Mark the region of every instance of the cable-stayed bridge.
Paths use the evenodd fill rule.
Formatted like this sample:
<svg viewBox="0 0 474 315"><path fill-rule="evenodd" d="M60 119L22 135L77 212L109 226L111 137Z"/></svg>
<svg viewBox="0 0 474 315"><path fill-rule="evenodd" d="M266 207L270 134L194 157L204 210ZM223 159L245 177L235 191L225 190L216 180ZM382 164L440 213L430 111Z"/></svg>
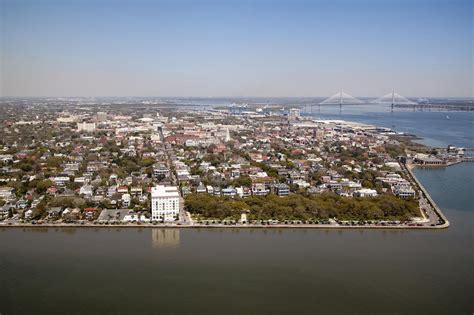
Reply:
<svg viewBox="0 0 474 315"><path fill-rule="evenodd" d="M418 103L410 100L407 98L393 91L382 96L374 100L363 100L355 97L345 92L341 91L337 93L318 103L309 106L322 106L338 105L342 111L342 105L390 105L393 112L394 106L399 105L417 105Z"/></svg>
<svg viewBox="0 0 474 315"><path fill-rule="evenodd" d="M284 111L294 107L299 108L304 112L313 113L315 108L319 108L320 112L322 107L333 107L338 106L341 112L343 106L352 106L357 105L362 106L369 111L371 106L380 108L387 106L393 112L395 108L399 108L405 111L408 109L413 109L413 111L435 110L442 111L474 111L474 99L470 99L430 98L431 99L424 98L410 99L393 90L392 91L380 97L376 98L363 97L357 98L343 91L336 93L329 97L324 99L320 97L290 98L284 98L272 100L270 99L254 101L250 99L247 103L236 104L234 103L228 106L229 111L235 114L240 114L246 111L247 107L255 108L262 112L271 112L275 113Z"/></svg>

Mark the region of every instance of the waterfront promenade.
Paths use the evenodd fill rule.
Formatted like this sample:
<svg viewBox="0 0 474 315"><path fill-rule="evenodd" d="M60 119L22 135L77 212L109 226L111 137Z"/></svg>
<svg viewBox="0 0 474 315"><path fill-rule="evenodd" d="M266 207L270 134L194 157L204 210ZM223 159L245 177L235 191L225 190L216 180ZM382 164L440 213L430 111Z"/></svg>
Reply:
<svg viewBox="0 0 474 315"><path fill-rule="evenodd" d="M139 224L135 223L121 224L108 224L110 225L91 223L79 224L63 223L45 223L41 224L21 223L8 224L0 223L0 228L107 228L111 229L118 228L173 228L198 229L215 228L234 229L238 228L281 229L433 229L446 228L450 225L444 225L432 226L420 224L390 224L386 223L382 224L366 224L362 225L338 223L332 224L308 224L304 223L300 224L225 224L221 223L199 224L190 225L174 224Z"/></svg>
<svg viewBox="0 0 474 315"><path fill-rule="evenodd" d="M418 192L420 200L420 210L424 211L430 221L430 227L437 228L445 228L449 227L450 223L449 222L441 210L434 201L421 183L416 177L411 170L417 165L408 164L408 165L401 163L402 168L411 179L418 189Z"/></svg>

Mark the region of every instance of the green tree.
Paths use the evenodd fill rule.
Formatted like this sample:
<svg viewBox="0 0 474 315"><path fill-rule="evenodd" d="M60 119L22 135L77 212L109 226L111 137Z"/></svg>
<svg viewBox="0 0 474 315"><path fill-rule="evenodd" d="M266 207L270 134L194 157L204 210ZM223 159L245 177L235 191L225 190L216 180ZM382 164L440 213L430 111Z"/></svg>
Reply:
<svg viewBox="0 0 474 315"><path fill-rule="evenodd" d="M36 188L39 193L44 193L48 188L53 186L54 185L53 181L52 181L48 179L44 179L46 180L42 180L37 183Z"/></svg>
<svg viewBox="0 0 474 315"><path fill-rule="evenodd" d="M146 157L142 159L139 163L140 166L143 167L147 167L151 166L156 162L154 158L150 157Z"/></svg>

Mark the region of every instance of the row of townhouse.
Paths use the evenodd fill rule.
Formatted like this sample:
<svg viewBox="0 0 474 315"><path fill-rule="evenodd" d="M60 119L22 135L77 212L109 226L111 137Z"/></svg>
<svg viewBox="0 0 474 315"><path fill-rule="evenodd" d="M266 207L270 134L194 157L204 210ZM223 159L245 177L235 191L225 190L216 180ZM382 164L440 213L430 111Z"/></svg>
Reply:
<svg viewBox="0 0 474 315"><path fill-rule="evenodd" d="M206 186L201 183L196 187L196 193L207 193L216 196L226 196L231 197L238 196L242 198L248 197L253 195L256 196L263 196L268 194L272 192L281 197L288 196L290 192L288 184L280 183L268 185L264 183L255 183L250 187L237 187L229 186L221 189L220 187L216 186Z"/></svg>

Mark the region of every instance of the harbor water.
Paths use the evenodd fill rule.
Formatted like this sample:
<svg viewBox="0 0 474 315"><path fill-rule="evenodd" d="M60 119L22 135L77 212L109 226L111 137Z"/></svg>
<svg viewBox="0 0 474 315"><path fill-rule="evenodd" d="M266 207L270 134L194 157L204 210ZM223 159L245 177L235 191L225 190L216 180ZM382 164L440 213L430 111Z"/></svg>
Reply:
<svg viewBox="0 0 474 315"><path fill-rule="evenodd" d="M175 314L179 313L238 314L471 314L474 310L474 239L474 163L462 163L444 169L414 169L416 175L451 222L450 228L441 230L337 230L311 229L231 229L49 228L0 228L0 314ZM473 148L474 113L450 112L448 120L443 112L391 112L385 108L377 110L356 107L341 111L328 109L318 113L308 113L320 118L343 119L378 125L421 136L425 143L436 146L456 145Z"/></svg>

